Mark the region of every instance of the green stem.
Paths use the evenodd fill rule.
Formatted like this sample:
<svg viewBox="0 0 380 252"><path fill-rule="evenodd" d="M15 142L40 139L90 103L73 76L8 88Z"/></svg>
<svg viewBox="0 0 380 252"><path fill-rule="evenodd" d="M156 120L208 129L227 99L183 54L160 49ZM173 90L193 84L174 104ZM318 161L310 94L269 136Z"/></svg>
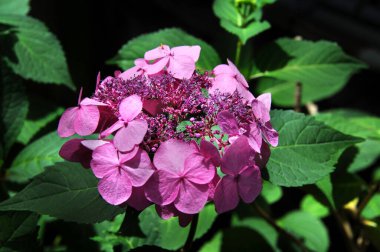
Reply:
<svg viewBox="0 0 380 252"><path fill-rule="evenodd" d="M235 60L235 65L238 66L240 61L241 51L242 47L242 43L240 39L239 39L237 43L236 51Z"/></svg>
<svg viewBox="0 0 380 252"><path fill-rule="evenodd" d="M191 249L192 245L195 235L197 227L199 215L197 214L193 217L190 228L186 242L184 246L181 250L181 252L189 252Z"/></svg>

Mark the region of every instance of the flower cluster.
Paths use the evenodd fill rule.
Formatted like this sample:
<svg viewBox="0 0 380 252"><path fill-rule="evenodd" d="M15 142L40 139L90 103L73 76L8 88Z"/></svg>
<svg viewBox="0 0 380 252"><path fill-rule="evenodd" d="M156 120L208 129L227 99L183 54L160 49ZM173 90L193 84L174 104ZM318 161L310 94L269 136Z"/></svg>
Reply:
<svg viewBox="0 0 380 252"><path fill-rule="evenodd" d="M116 73L114 77L110 76L101 81L99 75L96 85L96 89L92 97L83 99L79 96L78 106L67 109L61 117L58 128L58 134L62 137L68 137L76 134L82 137L70 140L63 145L59 154L68 161L79 162L86 168L90 168L99 180L98 189L104 200L113 205L127 205L141 211L151 204L155 204L157 212L163 219L178 216L181 225L186 226L190 222L193 215L199 213L207 202L214 202L217 212L221 213L234 209L241 200L246 203L252 202L260 194L262 186L260 169L266 164L270 154L269 145L278 146L278 133L271 127L269 114L271 103L271 94L264 94L255 98L249 90L247 81L232 62L217 66L210 72L197 72L195 65L200 55L201 48L197 46L183 46L171 48L165 44L145 53L144 58L135 60L135 66L121 73ZM83 137L94 134L98 135L98 140L90 140Z"/></svg>

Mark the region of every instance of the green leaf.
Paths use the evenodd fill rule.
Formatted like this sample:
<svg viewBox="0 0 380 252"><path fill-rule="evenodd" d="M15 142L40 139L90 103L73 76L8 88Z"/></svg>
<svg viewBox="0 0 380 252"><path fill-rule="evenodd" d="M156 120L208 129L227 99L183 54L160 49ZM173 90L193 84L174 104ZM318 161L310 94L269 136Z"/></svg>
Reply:
<svg viewBox="0 0 380 252"><path fill-rule="evenodd" d="M259 81L258 90L261 94L268 92L272 94L272 99L275 104L283 106L294 106L294 94L296 82L300 82L302 86L302 105L308 102L317 101L329 97L340 91L352 75L361 69L365 68L365 65L344 53L342 49L335 43L324 41L320 41L316 42L295 40L287 38L283 38L277 40L258 53L254 67L253 73L250 78L267 77Z"/></svg>
<svg viewBox="0 0 380 252"><path fill-rule="evenodd" d="M331 177L332 176L328 175L327 176L320 180L315 184L316 186L322 193L326 198L328 203L325 205L329 205L333 209L337 208L336 207L333 196L333 186L331 181Z"/></svg>
<svg viewBox="0 0 380 252"><path fill-rule="evenodd" d="M237 8L235 6L233 1L227 0L215 0L213 4L213 10L215 15L221 19L224 19L229 21L233 23L234 24L242 24L243 20L243 19Z"/></svg>
<svg viewBox="0 0 380 252"><path fill-rule="evenodd" d="M5 14L10 14L25 15L29 12L30 8L29 4L29 0L0 0L0 15Z"/></svg>
<svg viewBox="0 0 380 252"><path fill-rule="evenodd" d="M348 170L350 172L358 172L371 166L380 156L380 118L356 111L344 109L340 109L318 114L314 117L319 121L323 122L329 126L349 135L365 138L365 141L355 145L358 151L354 158L353 162L349 165Z"/></svg>
<svg viewBox="0 0 380 252"><path fill-rule="evenodd" d="M11 74L9 69L0 63L1 68L0 85L0 98L1 102L0 115L1 116L0 129L2 133L1 142L2 147L3 145L3 155L5 156L16 140L22 128L22 125L26 117L28 110L28 101L22 81L18 76Z"/></svg>
<svg viewBox="0 0 380 252"><path fill-rule="evenodd" d="M272 118L271 122L273 126L279 133L279 146L271 149L271 156L267 165L267 171L269 176L269 180L274 184L282 186L300 186L306 184L311 184L321 179L334 170L334 166L337 162L342 152L348 147L356 143L361 141L361 139L344 134L329 127L311 117L291 111L274 110L271 114Z"/></svg>
<svg viewBox="0 0 380 252"><path fill-rule="evenodd" d="M278 186L271 183L267 181L263 180L263 188L261 192L261 197L262 195L268 204L272 204L276 202L281 199L283 193L281 187Z"/></svg>
<svg viewBox="0 0 380 252"><path fill-rule="evenodd" d="M212 239L204 244L201 248L199 252L214 252L221 251L222 241L222 232L220 231L216 233Z"/></svg>
<svg viewBox="0 0 380 252"><path fill-rule="evenodd" d="M2 227L0 230L0 248L7 245L7 243L17 242L18 241L35 230L36 229L39 216L37 214L28 212L0 212L0 226Z"/></svg>
<svg viewBox="0 0 380 252"><path fill-rule="evenodd" d="M266 21L260 22L253 22L248 25L245 27L239 27L227 20L221 20L220 25L229 32L239 37L243 44L245 44L249 39L270 28L270 24Z"/></svg>
<svg viewBox="0 0 380 252"><path fill-rule="evenodd" d="M307 195L302 199L301 204L301 210L305 212L307 212L318 218L322 218L328 216L329 214L329 209L325 206L320 203L316 200L315 200L313 196L309 195Z"/></svg>
<svg viewBox="0 0 380 252"><path fill-rule="evenodd" d="M365 218L370 219L376 218L376 217L380 216L380 193L377 193L372 197L363 210L362 214Z"/></svg>
<svg viewBox="0 0 380 252"><path fill-rule="evenodd" d="M183 121L179 123L176 128L176 132L182 132L186 130L186 126L189 126L193 124L189 121Z"/></svg>
<svg viewBox="0 0 380 252"><path fill-rule="evenodd" d="M375 182L380 182L380 167L377 167L374 171L372 175L372 180Z"/></svg>
<svg viewBox="0 0 380 252"><path fill-rule="evenodd" d="M68 221L73 221L83 223L95 223L111 219L124 211L122 208L107 204L100 196L97 189L98 180L90 170L82 168L81 165L72 163L57 163L55 166L49 167L46 171L34 178L32 182L12 198L5 201L0 204L0 211L30 211L55 217Z"/></svg>
<svg viewBox="0 0 380 252"><path fill-rule="evenodd" d="M198 62L196 63L197 67L203 70L210 70L220 63L220 59L217 53L210 45L203 41L186 33L182 30L177 28L166 28L168 29L163 29L156 32L141 35L131 40L121 48L115 57L107 61L108 64L115 64L121 68L126 69L134 66L134 60L138 58L143 58L145 52L155 48L161 44L165 44L171 47L186 45L199 45L201 48L201 53Z"/></svg>
<svg viewBox="0 0 380 252"><path fill-rule="evenodd" d="M21 183L25 183L33 177L39 174L45 170L48 166L52 166L57 162L64 160L59 156L59 151L61 147L68 139L59 137L56 132L51 132L30 144L25 147L16 157L13 162L10 169L7 170L7 179L14 182Z"/></svg>
<svg viewBox="0 0 380 252"><path fill-rule="evenodd" d="M323 252L328 250L329 246L329 239L328 232L326 228L322 222L316 217L308 213L300 211L294 211L289 213L279 220L278 223L282 227L295 235L304 239L306 247L313 251Z"/></svg>
<svg viewBox="0 0 380 252"><path fill-rule="evenodd" d="M11 26L16 39L13 48L15 56L5 58L7 62L14 72L25 78L38 82L50 84L52 83L65 85L75 91L75 87L70 76L62 47L57 39L48 29L43 23L31 17L15 15L0 15L0 23Z"/></svg>

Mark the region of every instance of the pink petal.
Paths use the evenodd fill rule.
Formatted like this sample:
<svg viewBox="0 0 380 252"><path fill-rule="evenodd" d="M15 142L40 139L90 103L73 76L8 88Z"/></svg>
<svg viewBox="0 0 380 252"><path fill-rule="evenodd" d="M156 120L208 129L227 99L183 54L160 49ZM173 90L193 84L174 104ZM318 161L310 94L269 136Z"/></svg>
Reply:
<svg viewBox="0 0 380 252"><path fill-rule="evenodd" d="M121 121L117 120L119 121L116 121L115 123L105 130L101 132L100 137L103 138L107 137L108 136L117 130L123 127L124 127L125 123Z"/></svg>
<svg viewBox="0 0 380 252"><path fill-rule="evenodd" d="M251 166L246 169L239 175L238 180L238 188L239 194L242 199L245 203L249 203L253 202L255 198L259 195L262 189L262 182L260 170L257 166Z"/></svg>
<svg viewBox="0 0 380 252"><path fill-rule="evenodd" d="M118 77L123 79L124 80L128 80L138 76L143 72L139 71L142 69L140 68L142 67L136 66L134 67L133 67L129 69L128 69L120 74Z"/></svg>
<svg viewBox="0 0 380 252"><path fill-rule="evenodd" d="M265 93L261 95L256 98L259 101L264 104L265 108L269 111L270 111L271 105L271 93Z"/></svg>
<svg viewBox="0 0 380 252"><path fill-rule="evenodd" d="M96 106L107 106L107 104L97 101L93 99L87 98L83 99L80 103L81 106L87 106L91 105Z"/></svg>
<svg viewBox="0 0 380 252"><path fill-rule="evenodd" d="M173 202L176 198L178 194L179 188L179 182L180 178L176 175L172 173L165 171L161 171L159 170L154 173L145 185L144 189L147 199L159 205L167 205Z"/></svg>
<svg viewBox="0 0 380 252"><path fill-rule="evenodd" d="M237 85L237 90L240 96L246 100L249 104L255 99L253 95L249 90L249 89L241 85Z"/></svg>
<svg viewBox="0 0 380 252"><path fill-rule="evenodd" d="M249 131L247 132L248 136L248 140L249 144L251 147L255 152L259 152L261 151L262 141L262 136L261 131L258 127L256 123L252 123L249 127Z"/></svg>
<svg viewBox="0 0 380 252"><path fill-rule="evenodd" d="M235 74L235 77L240 84L245 87L248 88L249 86L243 75L242 75L236 66L228 59L227 60L228 64L232 70Z"/></svg>
<svg viewBox="0 0 380 252"><path fill-rule="evenodd" d="M175 78L180 79L190 79L193 74L195 70L195 63L193 59L191 57L182 55L175 55L170 58L170 59L167 71L172 74Z"/></svg>
<svg viewBox="0 0 380 252"><path fill-rule="evenodd" d="M135 157L140 150L141 149L137 146L136 145L133 149L127 152L119 152L119 157L120 163L125 163Z"/></svg>
<svg viewBox="0 0 380 252"><path fill-rule="evenodd" d="M227 150L222 158L222 164L221 168L223 173L231 175L237 175L243 168L251 163L254 157L254 151L250 147L247 138L244 136L242 136L234 142Z"/></svg>
<svg viewBox="0 0 380 252"><path fill-rule="evenodd" d="M121 116L125 122L129 122L133 120L142 110L142 101L140 96L136 95L132 95L128 97L124 99L123 99L119 106L119 111Z"/></svg>
<svg viewBox="0 0 380 252"><path fill-rule="evenodd" d="M254 99L252 102L252 111L255 118L260 121L265 123L269 121L270 121L270 116L269 111L262 102L261 103L258 99Z"/></svg>
<svg viewBox="0 0 380 252"><path fill-rule="evenodd" d="M90 135L96 131L98 124L100 116L100 112L97 106L88 105L90 106L81 106L77 113L77 116L74 122L74 128L77 134L83 136Z"/></svg>
<svg viewBox="0 0 380 252"><path fill-rule="evenodd" d="M82 139L81 144L88 149L93 150L94 150L98 147L103 145L107 143L109 143L109 141L99 140L83 140Z"/></svg>
<svg viewBox="0 0 380 252"><path fill-rule="evenodd" d="M123 203L129 199L131 195L132 191L132 186L127 174L126 174L115 169L115 171L110 173L99 181L98 188L100 194L104 200L113 205L119 205Z"/></svg>
<svg viewBox="0 0 380 252"><path fill-rule="evenodd" d="M101 178L105 176L111 171L117 170L119 165L119 162L117 150L115 148L112 143L108 143L99 147L94 150L92 156L91 167L96 177Z"/></svg>
<svg viewBox="0 0 380 252"><path fill-rule="evenodd" d="M151 64L148 64L146 67L146 71L148 75L151 75L156 74L162 71L167 65L169 61L169 57L165 57L158 60Z"/></svg>
<svg viewBox="0 0 380 252"><path fill-rule="evenodd" d="M176 56L177 55L182 55L186 56L191 57L194 62L195 62L199 59L201 48L202 47L195 45L197 46L180 46L172 48L171 51L172 55Z"/></svg>
<svg viewBox="0 0 380 252"><path fill-rule="evenodd" d="M127 173L130 179L133 186L135 187L139 187L144 185L152 175L154 171L152 167L150 159L146 151L139 149L139 150L135 156L131 159L126 162L122 165L123 170Z"/></svg>
<svg viewBox="0 0 380 252"><path fill-rule="evenodd" d="M265 167L269 159L271 151L268 145L269 144L263 143L261 147L260 153L257 152L255 156L255 161L254 163L258 165L261 168Z"/></svg>
<svg viewBox="0 0 380 252"><path fill-rule="evenodd" d="M145 60L144 58L139 58L135 60L134 63L134 64L142 69L144 69L148 64Z"/></svg>
<svg viewBox="0 0 380 252"><path fill-rule="evenodd" d="M236 181L233 176L225 175L219 182L216 188L214 196L214 201L216 210L219 214L232 210L238 206L239 200L237 185Z"/></svg>
<svg viewBox="0 0 380 252"><path fill-rule="evenodd" d="M180 140L171 139L161 144L156 153L154 157L154 161L153 162L155 166L158 170L165 170L177 174L182 174L184 170L184 166L186 158L193 153L198 151L197 146L192 143L187 143Z"/></svg>
<svg viewBox="0 0 380 252"><path fill-rule="evenodd" d="M157 59L165 57L169 55L170 53L170 47L166 45L162 45L154 49L147 51L144 56L145 60L149 60L148 61Z"/></svg>
<svg viewBox="0 0 380 252"><path fill-rule="evenodd" d="M133 187L132 189L132 193L130 197L127 201L128 206L130 206L137 210L137 211L141 211L148 207L150 204L151 206L151 202L146 199L143 187Z"/></svg>
<svg viewBox="0 0 380 252"><path fill-rule="evenodd" d="M235 91L237 87L238 83L234 78L228 75L220 75L215 77L212 83L212 85L209 91L210 94L214 94L217 90L222 93L226 93L233 94Z"/></svg>
<svg viewBox="0 0 380 252"><path fill-rule="evenodd" d="M62 115L59 122L58 129L58 135L61 137L67 137L71 136L75 134L74 126L74 122L77 116L79 108L77 107L70 107L72 108L68 108Z"/></svg>
<svg viewBox="0 0 380 252"><path fill-rule="evenodd" d="M163 105L161 101L159 100L152 99L150 100L144 100L143 103L143 109L151 115L154 116L158 114L162 113L162 109Z"/></svg>
<svg viewBox="0 0 380 252"><path fill-rule="evenodd" d="M220 180L220 178L218 174L216 172L215 175L211 182L208 184L209 188L209 193L208 200L211 201L214 199L215 190L217 185Z"/></svg>
<svg viewBox="0 0 380 252"><path fill-rule="evenodd" d="M178 214L178 210L171 204L169 205L164 206L156 205L155 208L157 213L162 219L167 220L177 215Z"/></svg>
<svg viewBox="0 0 380 252"><path fill-rule="evenodd" d="M126 127L120 129L116 134L114 138L114 142L115 146L118 150L123 152L132 150L135 146L136 145L140 144L143 140L148 128L147 122L145 120L141 119L137 119L132 121L128 123Z"/></svg>
<svg viewBox="0 0 380 252"><path fill-rule="evenodd" d="M228 111L224 110L226 111L221 111L217 116L217 122L223 132L231 136L238 135L239 135L239 128L238 124L234 115Z"/></svg>
<svg viewBox="0 0 380 252"><path fill-rule="evenodd" d="M71 162L79 162L86 168L90 168L90 163L92 156L92 151L82 145L81 143L84 139L72 139L68 141L60 148L59 155L64 159Z"/></svg>
<svg viewBox="0 0 380 252"><path fill-rule="evenodd" d="M215 174L215 167L211 167L207 165L206 161L203 156L198 153L194 153L190 155L189 155L185 161L185 165L184 176L190 181L197 184L208 184L213 178Z"/></svg>
<svg viewBox="0 0 380 252"><path fill-rule="evenodd" d="M180 212L188 214L195 214L201 211L205 205L207 201L208 197L208 184L202 185L195 184L185 179L180 183L180 187L178 195L174 202L174 205Z"/></svg>
<svg viewBox="0 0 380 252"><path fill-rule="evenodd" d="M215 167L217 167L221 165L221 161L220 154L218 150L215 146L215 145L207 141L202 139L200 145L200 151L201 153L205 158L210 160Z"/></svg>
<svg viewBox="0 0 380 252"><path fill-rule="evenodd" d="M272 127L270 123L271 122L267 122L263 128L262 129L262 133L264 136L264 137L268 142L270 144L274 147L278 146L278 142L279 136L278 132L274 129Z"/></svg>
<svg viewBox="0 0 380 252"><path fill-rule="evenodd" d="M228 76L234 77L235 75L235 73L231 67L225 64L221 64L217 66L213 69L213 72L216 76L225 74L226 75L230 75Z"/></svg>

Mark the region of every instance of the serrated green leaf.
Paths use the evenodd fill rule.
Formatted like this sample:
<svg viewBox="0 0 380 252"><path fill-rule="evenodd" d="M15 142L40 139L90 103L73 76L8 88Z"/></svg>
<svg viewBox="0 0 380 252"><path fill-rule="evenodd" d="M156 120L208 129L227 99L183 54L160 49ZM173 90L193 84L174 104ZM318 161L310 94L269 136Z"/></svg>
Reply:
<svg viewBox="0 0 380 252"><path fill-rule="evenodd" d="M261 197L262 195L268 204L272 204L276 202L281 199L282 195L282 191L281 187L278 186L271 183L267 181L263 180L263 188L261 192Z"/></svg>
<svg viewBox="0 0 380 252"><path fill-rule="evenodd" d="M272 99L274 103L282 106L294 106L294 95L296 82L300 82L302 86L302 105L308 102L317 101L329 97L341 90L353 74L366 66L360 62L349 56L335 43L324 41L315 42L302 40L303 41L286 38L282 38L277 40L258 53L251 78L266 77L271 77L260 80L258 87L259 93L264 93L268 92L272 94Z"/></svg>
<svg viewBox="0 0 380 252"><path fill-rule="evenodd" d="M301 210L305 212L307 212L318 218L322 218L328 216L329 214L329 209L325 206L320 203L316 200L315 200L313 196L309 195L307 195L302 199L301 204Z"/></svg>
<svg viewBox="0 0 380 252"><path fill-rule="evenodd" d="M361 141L362 139L346 135L327 126L311 117L291 111L274 110L271 114L272 119L271 122L273 126L279 133L279 147L272 148L270 158L267 167L270 181L276 185L285 186L299 186L307 184L311 184L321 179L334 170L334 166L337 162L342 152L348 147Z"/></svg>
<svg viewBox="0 0 380 252"><path fill-rule="evenodd" d="M68 221L73 221L83 223L95 223L110 219L125 211L121 207L109 205L100 196L97 188L98 180L90 170L82 168L80 164L70 163L57 163L38 176L27 186L13 197L5 201L0 204L0 211L30 211L55 217Z"/></svg>
<svg viewBox="0 0 380 252"><path fill-rule="evenodd" d="M29 12L30 8L29 4L29 0L0 0L0 15L3 14L10 14L25 15Z"/></svg>
<svg viewBox="0 0 380 252"><path fill-rule="evenodd" d="M245 27L239 27L227 20L221 20L220 25L229 32L239 37L239 38L242 42L244 44L251 38L266 30L270 28L270 24L269 23L265 21L261 22L252 22L248 25Z"/></svg>
<svg viewBox="0 0 380 252"><path fill-rule="evenodd" d="M165 44L171 47L186 45L199 45L201 48L201 52L200 57L196 64L199 69L206 70L210 70L220 63L220 59L217 53L210 45L203 41L186 33L182 30L177 28L166 28L159 31L141 35L131 40L121 48L115 57L107 61L108 64L115 64L121 68L126 69L134 66L134 60L138 58L143 58L145 52L155 48L161 44Z"/></svg>
<svg viewBox="0 0 380 252"><path fill-rule="evenodd" d="M363 210L362 214L365 218L370 219L376 218L376 217L380 216L380 193L376 193L370 200L367 204Z"/></svg>
<svg viewBox="0 0 380 252"><path fill-rule="evenodd" d="M278 223L280 225L285 229L297 236L302 237L305 241L305 246L311 250L320 252L327 251L329 247L329 239L328 232L326 228L322 222L316 217L308 213L300 211L294 211L289 213L279 220Z"/></svg>
<svg viewBox="0 0 380 252"><path fill-rule="evenodd" d="M59 151L61 147L69 139L65 138L60 138L57 134L57 132L52 132L26 146L16 157L13 162L11 166L7 171L7 179L14 182L21 183L25 183L33 177L39 174L45 170L48 166L52 166L55 163L63 160L59 155Z"/></svg>
<svg viewBox="0 0 380 252"><path fill-rule="evenodd" d="M13 70L16 73L24 78L43 83L52 84L62 84L74 90L75 88L69 73L64 53L60 44L56 37L51 33L43 23L31 17L16 15L0 15L0 23L11 26L16 39L13 48L16 60L11 57L5 58L8 64Z"/></svg>

